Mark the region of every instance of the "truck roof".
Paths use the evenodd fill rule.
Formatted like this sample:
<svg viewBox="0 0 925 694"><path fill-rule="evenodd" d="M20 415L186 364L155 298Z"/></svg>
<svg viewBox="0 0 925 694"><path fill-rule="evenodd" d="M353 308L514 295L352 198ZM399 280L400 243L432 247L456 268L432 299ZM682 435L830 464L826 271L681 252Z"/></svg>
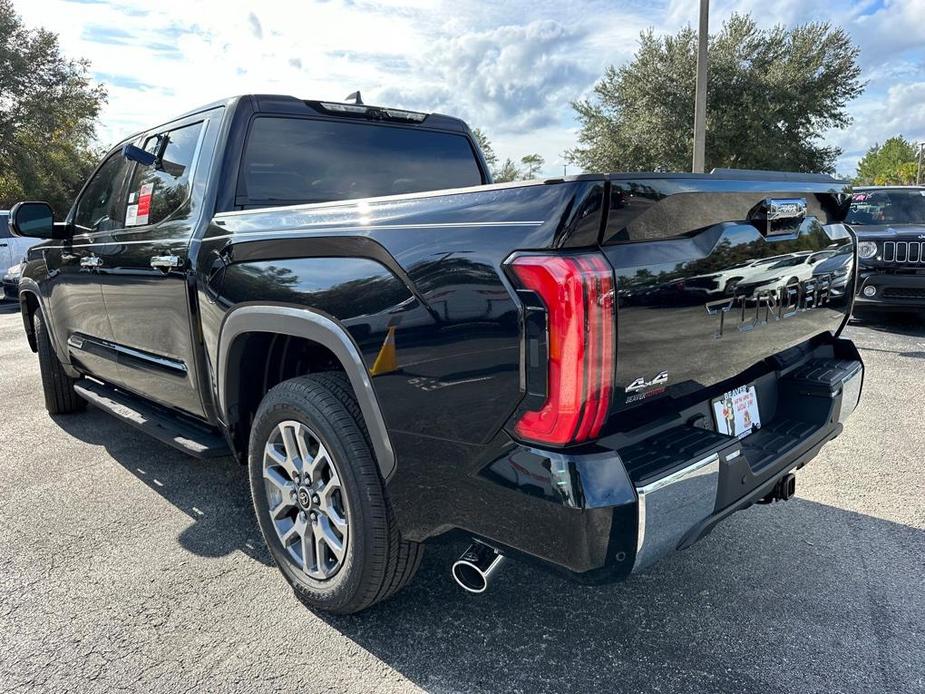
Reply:
<svg viewBox="0 0 925 694"><path fill-rule="evenodd" d="M425 113L391 107L323 100L302 99L289 95L267 94L242 94L209 102L138 131L119 141L124 142L161 125L219 107L231 107L244 100L250 100L256 112L274 113L279 114L333 116L349 116L350 112L333 109L346 107L353 111L362 108L372 113L383 114L383 120L389 121L388 113L413 114L414 118L398 118L394 121L409 125L419 124L431 128L468 133L469 129L465 122L458 118L438 113ZM335 108L324 108L329 105Z"/></svg>

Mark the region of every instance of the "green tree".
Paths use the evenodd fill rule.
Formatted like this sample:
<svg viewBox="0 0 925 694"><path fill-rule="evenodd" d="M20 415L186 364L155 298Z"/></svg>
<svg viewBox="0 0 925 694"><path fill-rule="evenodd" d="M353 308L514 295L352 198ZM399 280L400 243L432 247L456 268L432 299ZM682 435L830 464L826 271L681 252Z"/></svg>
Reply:
<svg viewBox="0 0 925 694"><path fill-rule="evenodd" d="M500 167L492 172L493 182L498 183L509 182L519 180L523 180L523 173L517 165L508 157Z"/></svg>
<svg viewBox="0 0 925 694"><path fill-rule="evenodd" d="M523 167L518 166L512 159L508 158L498 167L498 158L485 132L480 128L476 128L471 131L491 172L493 181L498 183L532 179L536 177L546 161L538 154L529 154L522 157L520 161Z"/></svg>
<svg viewBox="0 0 925 694"><path fill-rule="evenodd" d="M830 128L842 128L851 123L845 105L864 90L856 60L859 52L845 31L823 23L761 29L749 15L733 14L709 40L709 78L706 135L706 166L805 171L832 171L841 149L820 143L823 133ZM572 103L581 124L578 146L565 154L568 160L587 170L636 170L689 171L692 155L697 34L689 26L673 36L656 36L652 30L642 33L635 59L621 67L608 66L591 99Z"/></svg>
<svg viewBox="0 0 925 694"><path fill-rule="evenodd" d="M915 182L917 167L917 157L919 145L913 144L900 135L888 139L882 144L876 144L869 149L858 164L855 182L859 184L874 185L894 185L911 184Z"/></svg>
<svg viewBox="0 0 925 694"><path fill-rule="evenodd" d="M538 154L533 153L525 156L521 158L521 163L524 167L522 174L525 180L530 180L536 178L539 172L542 168L545 162L544 158Z"/></svg>
<svg viewBox="0 0 925 694"><path fill-rule="evenodd" d="M482 153L484 159L490 169L494 169L497 163L497 157L485 132L480 128L475 128L472 133Z"/></svg>
<svg viewBox="0 0 925 694"><path fill-rule="evenodd" d="M96 119L106 98L105 88L90 81L88 61L67 59L61 52L57 36L43 29L28 29L14 10L11 0L0 0L0 207L5 208L24 198L47 200L59 215L64 213L99 158L94 143Z"/></svg>

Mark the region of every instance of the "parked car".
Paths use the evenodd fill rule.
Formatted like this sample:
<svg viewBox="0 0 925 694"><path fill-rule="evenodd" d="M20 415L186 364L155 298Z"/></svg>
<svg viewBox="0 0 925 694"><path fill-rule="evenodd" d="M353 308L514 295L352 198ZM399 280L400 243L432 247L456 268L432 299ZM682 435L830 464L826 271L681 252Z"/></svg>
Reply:
<svg viewBox="0 0 925 694"><path fill-rule="evenodd" d="M44 203L19 203L12 212L14 233L46 240L29 251L19 289L26 337L38 356L46 407L53 414L78 413L89 402L194 457L233 456L247 466L257 520L276 564L302 600L314 608L351 614L390 596L412 579L426 543L442 536L471 538L472 546L451 568L460 586L480 593L506 557L525 559L587 584L621 580L707 535L715 524L757 501L787 500L794 494L795 472L840 432L859 400L864 366L856 348L839 334L850 306L830 304L810 282L800 286L792 302L761 322L729 300L679 304L667 292L617 310L615 288L693 274L714 253L761 257L854 246L843 221L845 185L827 176L756 172L598 174L494 185L468 126L454 117L260 94L215 103L129 137L107 154L61 222Z"/></svg>
<svg viewBox="0 0 925 694"><path fill-rule="evenodd" d="M892 186L888 187L856 187L854 191L851 207L846 220L857 235L859 264L855 314L864 315L886 310L899 311L919 311L925 309L925 186Z"/></svg>
<svg viewBox="0 0 925 694"><path fill-rule="evenodd" d="M854 282L855 254L855 247L846 244L837 250L829 257L814 265L812 273L814 278L828 278L830 282L829 290L831 298L843 301L851 298L849 294Z"/></svg>
<svg viewBox="0 0 925 694"><path fill-rule="evenodd" d="M22 262L8 268L2 276L2 289L3 291L2 298L15 301L18 300L18 288L23 266Z"/></svg>
<svg viewBox="0 0 925 694"><path fill-rule="evenodd" d="M815 253L808 251L795 253L763 268L760 272L754 274L746 281L740 282L736 287L736 292L748 296L781 291L789 285L800 285L813 276L813 270L816 264L832 256L835 251L825 250Z"/></svg>
<svg viewBox="0 0 925 694"><path fill-rule="evenodd" d="M737 286L743 282L748 283L755 277L764 273L771 266L791 256L791 254L786 254L750 260L717 272L693 276L685 281L685 290L692 293L698 293L704 296L714 297L718 295L730 295L734 293Z"/></svg>
<svg viewBox="0 0 925 694"><path fill-rule="evenodd" d="M0 209L0 270L4 270L3 282L4 290L6 290L8 281L13 282L12 268L17 267L28 249L38 243L38 239L22 238L11 235L9 228L9 211ZM6 292L0 296L0 300L11 298ZM12 299L17 295L14 290ZM5 268L10 268L9 272Z"/></svg>

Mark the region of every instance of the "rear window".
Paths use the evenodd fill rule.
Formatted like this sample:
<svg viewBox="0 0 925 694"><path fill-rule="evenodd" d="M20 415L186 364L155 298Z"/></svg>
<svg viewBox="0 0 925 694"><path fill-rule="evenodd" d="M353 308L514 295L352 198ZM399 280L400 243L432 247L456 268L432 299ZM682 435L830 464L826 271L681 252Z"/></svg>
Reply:
<svg viewBox="0 0 925 694"><path fill-rule="evenodd" d="M238 204L252 205L321 202L417 192L478 185L483 182L474 152L466 136L412 128L365 123L283 118L257 118L254 123L247 140L238 187Z"/></svg>
<svg viewBox="0 0 925 694"><path fill-rule="evenodd" d="M925 224L925 190L919 189L904 190L862 191L854 194L846 223L861 225L894 224Z"/></svg>

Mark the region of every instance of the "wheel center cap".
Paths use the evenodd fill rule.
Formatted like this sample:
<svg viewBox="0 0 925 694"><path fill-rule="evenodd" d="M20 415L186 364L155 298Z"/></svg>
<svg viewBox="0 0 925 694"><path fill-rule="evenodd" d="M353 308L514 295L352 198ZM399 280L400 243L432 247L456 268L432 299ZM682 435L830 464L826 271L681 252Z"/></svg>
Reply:
<svg viewBox="0 0 925 694"><path fill-rule="evenodd" d="M307 487L299 487L297 494L298 503L303 510L309 510L312 506L312 493Z"/></svg>

